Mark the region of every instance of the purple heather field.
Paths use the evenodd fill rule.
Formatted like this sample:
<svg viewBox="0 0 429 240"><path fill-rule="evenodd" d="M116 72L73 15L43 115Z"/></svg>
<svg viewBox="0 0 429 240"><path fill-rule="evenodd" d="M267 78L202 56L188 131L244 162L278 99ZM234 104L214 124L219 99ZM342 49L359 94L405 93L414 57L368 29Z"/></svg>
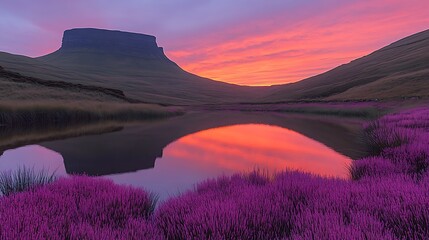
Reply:
<svg viewBox="0 0 429 240"><path fill-rule="evenodd" d="M372 147L371 156L355 161L350 168L351 180L325 178L299 172L283 172L271 177L257 172L212 179L199 184L195 190L163 202L155 209L153 196L143 190L116 185L109 181L84 177L65 178L35 189L1 198L0 203L0 235L2 239L38 239L42 238L57 239L428 239L429 232L429 108L417 108L384 116L366 126L368 140Z"/></svg>

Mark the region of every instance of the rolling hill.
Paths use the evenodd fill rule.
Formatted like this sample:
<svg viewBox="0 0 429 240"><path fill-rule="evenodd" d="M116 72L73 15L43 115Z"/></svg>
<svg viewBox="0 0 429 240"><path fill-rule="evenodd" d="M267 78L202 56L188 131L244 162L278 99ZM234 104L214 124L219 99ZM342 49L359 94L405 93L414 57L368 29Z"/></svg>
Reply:
<svg viewBox="0 0 429 240"><path fill-rule="evenodd" d="M333 100L385 99L411 97L424 97L429 95L429 29L400 40L370 54L346 64L340 66L322 74L291 84L273 86L272 92L263 98L262 101L276 102L281 101L310 99Z"/></svg>
<svg viewBox="0 0 429 240"><path fill-rule="evenodd" d="M37 58L32 58L4 53L0 54L0 65L10 70L47 80L60 80L66 82L98 86L122 90L126 96L140 101L178 105L183 104L218 103L235 101L239 99L247 99L262 96L264 88L252 88L229 84L200 77L185 71L166 57L162 48L158 47L155 37L142 34L96 29L72 29L64 32L61 48L53 53Z"/></svg>
<svg viewBox="0 0 429 240"><path fill-rule="evenodd" d="M400 40L370 54L321 74L295 83L265 87L249 87L235 85L203 78L185 71L167 57L162 48L158 47L155 36L117 31L86 28L68 30L64 32L61 49L45 56L33 58L0 52L0 65L6 69L27 76L48 81L60 81L73 84L78 84L115 90L123 92L126 98L142 102L183 105L235 103L281 102L311 100L352 100L375 99L397 99L413 97L425 97L429 95L429 30L418 33Z"/></svg>
<svg viewBox="0 0 429 240"><path fill-rule="evenodd" d="M18 101L50 101L54 100L57 102L62 101L66 102L79 100L80 101L109 102L121 102L125 103L136 102L126 97L122 91L100 87L69 83L61 81L45 80L26 76L6 70L0 66L0 100L9 102Z"/></svg>

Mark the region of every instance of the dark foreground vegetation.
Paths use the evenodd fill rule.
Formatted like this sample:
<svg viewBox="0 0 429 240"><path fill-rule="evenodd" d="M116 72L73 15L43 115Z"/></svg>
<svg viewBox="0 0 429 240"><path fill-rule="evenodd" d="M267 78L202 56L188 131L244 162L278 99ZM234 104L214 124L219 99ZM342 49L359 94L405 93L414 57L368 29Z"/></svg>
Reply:
<svg viewBox="0 0 429 240"><path fill-rule="evenodd" d="M419 108L385 116L367 126L368 138L372 146L372 156L354 162L350 169L352 180L329 179L298 172L284 172L271 177L258 173L242 174L210 180L198 185L195 190L170 199L154 210L154 197L142 190L117 185L105 180L77 177L62 179L47 185L0 199L0 238L9 239L215 239L428 239L429 229L429 108Z"/></svg>
<svg viewBox="0 0 429 240"><path fill-rule="evenodd" d="M52 182L56 179L55 177L55 173L49 173L46 171L35 171L33 168L29 169L21 166L18 170L14 171L8 171L0 173L0 193L4 196L10 195L14 193L26 191L31 190L35 188Z"/></svg>
<svg viewBox="0 0 429 240"><path fill-rule="evenodd" d="M152 119L167 117L183 114L183 112L180 108L170 107L164 107L156 105L146 104L114 103L86 102L36 102L32 103L26 102L4 102L0 104L0 126L16 127L39 126L47 126L64 125L81 124L108 121L124 121Z"/></svg>

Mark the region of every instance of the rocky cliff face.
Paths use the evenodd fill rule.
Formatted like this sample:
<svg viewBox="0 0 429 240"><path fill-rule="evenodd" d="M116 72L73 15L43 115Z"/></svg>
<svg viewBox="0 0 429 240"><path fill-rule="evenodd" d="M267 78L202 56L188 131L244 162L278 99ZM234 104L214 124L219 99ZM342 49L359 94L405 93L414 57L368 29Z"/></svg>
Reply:
<svg viewBox="0 0 429 240"><path fill-rule="evenodd" d="M76 29L66 30L63 36L62 45L60 51L77 51L81 50L90 51L94 51L99 53L118 54L122 54L141 57L160 58L166 58L162 48L157 46L156 39L154 36L142 34L108 30L87 28L83 28L81 29Z"/></svg>

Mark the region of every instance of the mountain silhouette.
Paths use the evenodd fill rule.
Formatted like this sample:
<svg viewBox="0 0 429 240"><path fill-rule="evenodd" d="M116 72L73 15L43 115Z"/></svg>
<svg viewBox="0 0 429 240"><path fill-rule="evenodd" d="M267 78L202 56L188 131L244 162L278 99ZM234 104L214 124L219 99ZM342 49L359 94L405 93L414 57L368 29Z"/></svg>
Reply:
<svg viewBox="0 0 429 240"><path fill-rule="evenodd" d="M0 52L0 65L8 70L39 79L73 83L113 89L123 92L127 98L143 102L179 105L212 104L233 103L282 102L308 100L354 100L377 99L398 99L414 97L427 97L429 90L429 29L400 40L370 54L313 77L295 83L264 87L251 87L234 85L205 78L187 72L167 57L158 45L154 36L136 33L88 28L65 30L61 47L56 51L45 56L33 58Z"/></svg>

